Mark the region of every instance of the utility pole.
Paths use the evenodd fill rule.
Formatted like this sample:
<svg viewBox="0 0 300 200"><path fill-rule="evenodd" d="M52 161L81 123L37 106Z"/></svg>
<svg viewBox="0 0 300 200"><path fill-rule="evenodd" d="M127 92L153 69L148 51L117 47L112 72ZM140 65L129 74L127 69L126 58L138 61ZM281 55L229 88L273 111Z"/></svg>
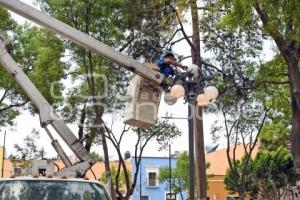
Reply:
<svg viewBox="0 0 300 200"><path fill-rule="evenodd" d="M4 169L5 155L5 147L6 143L5 145L6 141L6 130L4 133L3 149L3 153L2 168L2 179L4 176Z"/></svg>
<svg viewBox="0 0 300 200"><path fill-rule="evenodd" d="M202 114L202 108L195 103L194 105L194 127L195 141L196 167L196 171L197 199L207 199L206 174L205 160L204 141L203 127ZM200 67L201 67L201 60L200 37L200 33L199 22L200 22L198 14L197 1L195 0L190 1L191 5L192 27L193 33L192 37L192 41L194 49L192 49L192 62Z"/></svg>

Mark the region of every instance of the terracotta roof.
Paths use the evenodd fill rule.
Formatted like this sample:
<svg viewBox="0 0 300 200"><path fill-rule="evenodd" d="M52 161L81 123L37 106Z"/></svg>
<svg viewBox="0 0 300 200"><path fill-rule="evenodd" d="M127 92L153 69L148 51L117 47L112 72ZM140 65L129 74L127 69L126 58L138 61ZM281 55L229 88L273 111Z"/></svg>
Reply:
<svg viewBox="0 0 300 200"><path fill-rule="evenodd" d="M211 153L206 154L206 162L210 162L210 166L207 170L207 174L216 175L225 175L226 171L229 167L229 165L227 159L226 152L227 148L224 148ZM236 149L236 159L241 159L243 156L245 152L243 145L238 145ZM259 144L257 144L254 149L252 155L252 157L253 159L256 155L258 151ZM230 154L232 158L233 147L230 148Z"/></svg>

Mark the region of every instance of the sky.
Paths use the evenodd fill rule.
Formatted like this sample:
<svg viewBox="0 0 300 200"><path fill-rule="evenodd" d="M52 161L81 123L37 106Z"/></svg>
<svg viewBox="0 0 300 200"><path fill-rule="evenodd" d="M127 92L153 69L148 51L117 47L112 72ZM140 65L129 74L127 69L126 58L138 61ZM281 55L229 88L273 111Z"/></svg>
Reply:
<svg viewBox="0 0 300 200"><path fill-rule="evenodd" d="M16 119L16 126L12 128L7 128L6 143L6 155L15 154L14 144L22 145L25 136L30 133L33 128L41 132L37 145L44 148L46 151L46 157L55 157L56 153L50 143L50 139L42 128L40 128L38 115L32 116L29 112L25 111ZM186 119L171 119L183 133L182 136L172 142L172 152L188 150L188 123ZM187 117L187 105L181 100L172 106L168 106L162 99L159 110L159 118L166 116L166 113L175 117ZM213 142L210 133L212 125L219 116L211 114L204 114L203 118L204 130L204 137L205 145L212 145ZM168 151L158 152L158 146L155 142L151 142L145 150L144 156L168 156ZM123 153L126 151L134 152L135 136L128 134L123 141L127 141L121 147ZM181 42L173 49L177 54L185 56L190 55L190 48L187 43ZM114 124L113 129L116 132L120 131L120 128L123 127L122 119L119 117ZM56 133L54 137L58 139L69 156L73 154ZM14 19L21 24L27 20L13 13L11 13ZM102 154L102 146L93 146L92 151ZM111 159L117 159L116 152L110 151L114 148L109 144L110 153ZM68 124L73 133L77 133L77 124ZM186 23L185 29L188 35L191 35L192 30L190 25ZM111 116L104 116L104 121L110 124L111 122ZM35 6L32 2L32 0L21 0L21 1L30 5ZM0 135L0 145L3 145L3 129ZM183 64L187 65L192 63L190 60L186 60ZM225 144L224 140L220 140L221 146Z"/></svg>

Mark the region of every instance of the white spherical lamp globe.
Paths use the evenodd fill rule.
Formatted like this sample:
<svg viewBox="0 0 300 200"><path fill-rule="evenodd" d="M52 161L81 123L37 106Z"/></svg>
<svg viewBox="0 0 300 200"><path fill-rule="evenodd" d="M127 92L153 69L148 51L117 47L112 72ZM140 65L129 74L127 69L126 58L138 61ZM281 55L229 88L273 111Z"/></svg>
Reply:
<svg viewBox="0 0 300 200"><path fill-rule="evenodd" d="M170 95L173 97L178 99L179 98L183 97L185 95L185 91L183 87L184 86L179 85L175 85L171 88L170 93Z"/></svg>
<svg viewBox="0 0 300 200"><path fill-rule="evenodd" d="M165 93L164 95L164 99L165 103L169 105L173 105L177 102L177 98L176 98L170 95L172 94L168 93Z"/></svg>
<svg viewBox="0 0 300 200"><path fill-rule="evenodd" d="M198 65L194 64L190 64L192 65L189 65L187 71L193 73L193 77L198 77L199 75L199 69Z"/></svg>
<svg viewBox="0 0 300 200"><path fill-rule="evenodd" d="M204 94L200 94L199 96L198 94L197 101L198 105L201 106L205 106L209 104L209 100L208 96L207 96Z"/></svg>
<svg viewBox="0 0 300 200"><path fill-rule="evenodd" d="M217 88L213 86L208 86L208 87L204 89L204 92L206 96L210 99L215 99L217 98L219 93L218 92Z"/></svg>

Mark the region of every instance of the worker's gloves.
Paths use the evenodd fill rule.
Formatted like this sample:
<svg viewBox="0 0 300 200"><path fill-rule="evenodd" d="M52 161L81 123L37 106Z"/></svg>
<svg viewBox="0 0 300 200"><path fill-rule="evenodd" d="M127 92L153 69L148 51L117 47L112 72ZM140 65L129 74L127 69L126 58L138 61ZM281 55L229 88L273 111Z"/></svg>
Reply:
<svg viewBox="0 0 300 200"><path fill-rule="evenodd" d="M13 45L11 43L7 43L5 46L5 48L9 54L12 54L13 52Z"/></svg>

